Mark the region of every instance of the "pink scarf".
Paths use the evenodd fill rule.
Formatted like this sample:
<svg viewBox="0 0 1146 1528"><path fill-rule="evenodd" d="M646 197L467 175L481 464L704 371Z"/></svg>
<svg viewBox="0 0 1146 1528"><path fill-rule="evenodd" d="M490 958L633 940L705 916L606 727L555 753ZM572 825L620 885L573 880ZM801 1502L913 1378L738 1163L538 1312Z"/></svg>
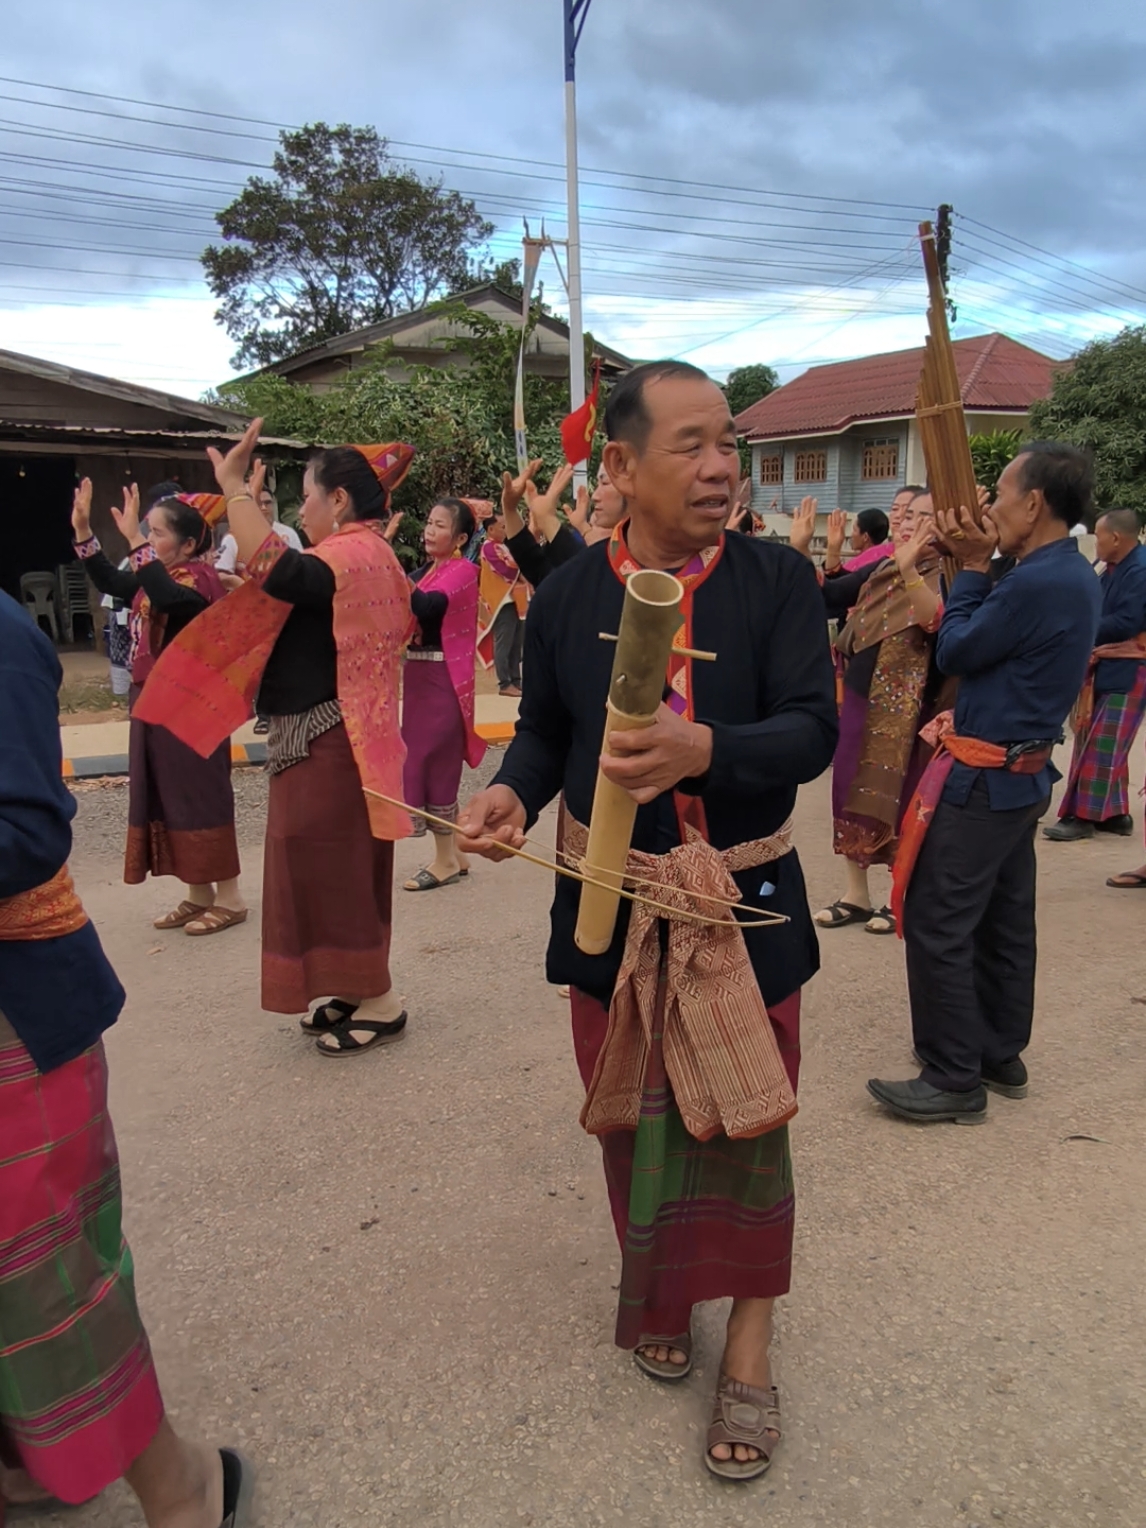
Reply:
<svg viewBox="0 0 1146 1528"><path fill-rule="evenodd" d="M423 592L437 591L447 595L449 603L442 625L442 644L444 657L466 727L465 762L472 768L476 768L486 753L486 744L475 732L475 667L478 615L478 570L468 559L457 556L444 565L435 564L415 586Z"/></svg>

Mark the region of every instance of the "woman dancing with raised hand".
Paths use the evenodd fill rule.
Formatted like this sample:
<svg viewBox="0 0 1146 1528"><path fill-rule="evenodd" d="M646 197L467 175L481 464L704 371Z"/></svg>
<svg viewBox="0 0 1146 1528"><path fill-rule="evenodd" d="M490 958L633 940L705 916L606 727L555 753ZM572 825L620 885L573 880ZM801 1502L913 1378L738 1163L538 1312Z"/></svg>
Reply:
<svg viewBox="0 0 1146 1528"><path fill-rule="evenodd" d="M270 719L267 747L270 784L263 889L262 1006L272 1012L303 1013L315 998L328 998L300 1021L324 1056L350 1056L402 1037L407 1019L392 983L389 963L394 840L410 835L409 816L364 791L400 798L403 752L398 723L399 659L412 625L408 582L384 534L389 514L389 488L399 483L415 453L408 446L334 448L317 452L306 469L301 520L312 548L296 552L269 528L257 503L263 477L261 463L247 476L261 420L225 456L211 452L240 559L248 568L250 582L185 632L160 663L144 698L145 709L194 738L201 749L249 715L253 704Z"/></svg>
<svg viewBox="0 0 1146 1528"><path fill-rule="evenodd" d="M473 512L464 501L450 497L439 499L430 510L423 537L428 560L413 576L412 608L419 628L406 653L401 733L407 749L404 773L404 801L450 823L456 821L463 763L475 769L485 755L486 744L474 732L474 698L478 611L478 571L462 554L476 527ZM436 850L433 861L403 885L407 891L424 891L455 883L469 870L457 849L455 833L430 824Z"/></svg>
<svg viewBox="0 0 1146 1528"><path fill-rule="evenodd" d="M186 896L174 910L154 921L164 931L182 928L189 935L210 935L243 922L248 917L238 884L240 865L235 831L230 744L225 738L206 759L162 727L153 726L131 714L129 750L129 820L124 877L127 884L141 884L148 876L174 875L186 884ZM140 525L140 492L134 484L124 490L124 507L111 512L130 548L129 569L120 570L106 557L90 526L92 483L86 477L76 490L72 517L76 553L98 591L130 604L129 706L133 714L141 691L162 651L182 629L227 593L217 574L202 558L211 545L210 529L197 510L177 497L160 497L148 506L146 536Z"/></svg>

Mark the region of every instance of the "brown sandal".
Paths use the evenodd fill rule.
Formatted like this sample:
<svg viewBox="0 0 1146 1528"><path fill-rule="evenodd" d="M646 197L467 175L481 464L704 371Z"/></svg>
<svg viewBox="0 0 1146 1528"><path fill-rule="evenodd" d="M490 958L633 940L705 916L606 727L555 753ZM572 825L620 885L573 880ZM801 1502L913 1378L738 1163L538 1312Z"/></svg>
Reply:
<svg viewBox="0 0 1146 1528"><path fill-rule="evenodd" d="M692 1343L690 1331L672 1337L643 1336L633 1354L634 1363L643 1373L656 1380L668 1383L676 1383L686 1378L692 1369ZM653 1347L662 1347L686 1353L686 1361L682 1364L677 1364L668 1359L662 1361L640 1350Z"/></svg>
<svg viewBox="0 0 1146 1528"><path fill-rule="evenodd" d="M215 905L204 910L200 918L192 921L200 922L203 927L193 927L190 921L185 927L185 933L192 937L209 935L243 923L248 918L248 909L235 910Z"/></svg>
<svg viewBox="0 0 1146 1528"><path fill-rule="evenodd" d="M166 931L181 928L203 915L209 908L205 905L200 905L184 900L173 911L154 921L153 925L154 929Z"/></svg>
<svg viewBox="0 0 1146 1528"><path fill-rule="evenodd" d="M739 1382L722 1373L715 1393L712 1420L707 1436L704 1463L711 1473L724 1479L743 1482L758 1478L767 1472L781 1433L779 1397L775 1386L764 1389ZM713 1459L712 1448L726 1444L733 1452L737 1444L757 1449L759 1456L756 1460L739 1461L734 1457L727 1460Z"/></svg>

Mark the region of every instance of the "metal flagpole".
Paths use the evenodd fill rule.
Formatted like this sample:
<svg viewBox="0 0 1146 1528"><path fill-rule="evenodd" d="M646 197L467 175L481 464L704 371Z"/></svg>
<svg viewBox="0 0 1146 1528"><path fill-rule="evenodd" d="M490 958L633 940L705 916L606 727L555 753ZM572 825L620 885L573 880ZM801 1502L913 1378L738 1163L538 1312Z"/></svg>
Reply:
<svg viewBox="0 0 1146 1528"><path fill-rule="evenodd" d="M586 388L582 299L576 88L576 51L592 0L562 0L564 20L565 58L565 110L568 214L567 277L570 341L570 411L578 409L585 402ZM587 482L587 467L582 463L574 471L574 487L578 488Z"/></svg>

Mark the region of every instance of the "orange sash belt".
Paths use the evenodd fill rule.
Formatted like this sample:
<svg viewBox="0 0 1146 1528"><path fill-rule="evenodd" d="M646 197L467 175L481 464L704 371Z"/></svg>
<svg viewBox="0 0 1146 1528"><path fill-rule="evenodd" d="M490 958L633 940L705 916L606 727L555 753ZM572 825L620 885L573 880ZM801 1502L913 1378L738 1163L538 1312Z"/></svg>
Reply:
<svg viewBox="0 0 1146 1528"><path fill-rule="evenodd" d="M76 891L66 864L48 881L26 892L0 900L0 941L34 941L51 939L76 932L89 921Z"/></svg>
<svg viewBox="0 0 1146 1528"><path fill-rule="evenodd" d="M892 909L900 939L904 938L904 902L917 860L952 768L955 762L977 769L1007 769L1010 773L1033 775L1042 771L1052 752L1051 744L1022 753L999 744L962 736L942 729L951 723L949 712L937 718L922 734L926 741L935 743L936 751L925 771L903 818L893 869Z"/></svg>

